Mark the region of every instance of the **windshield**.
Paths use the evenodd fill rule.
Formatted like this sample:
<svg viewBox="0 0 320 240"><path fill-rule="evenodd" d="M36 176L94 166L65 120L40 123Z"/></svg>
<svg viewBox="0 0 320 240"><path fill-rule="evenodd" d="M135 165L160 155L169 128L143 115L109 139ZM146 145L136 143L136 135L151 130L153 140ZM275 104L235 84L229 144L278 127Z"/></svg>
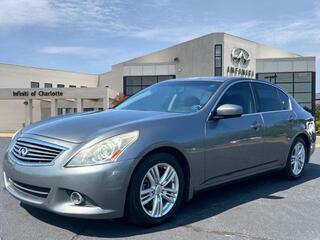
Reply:
<svg viewBox="0 0 320 240"><path fill-rule="evenodd" d="M208 81L171 81L173 82L168 81L168 82L153 85L141 91L129 98L127 100L115 107L115 109L124 110L156 111L166 112L185 113L195 112L199 110L207 103L210 98L216 91L220 85L220 82Z"/></svg>

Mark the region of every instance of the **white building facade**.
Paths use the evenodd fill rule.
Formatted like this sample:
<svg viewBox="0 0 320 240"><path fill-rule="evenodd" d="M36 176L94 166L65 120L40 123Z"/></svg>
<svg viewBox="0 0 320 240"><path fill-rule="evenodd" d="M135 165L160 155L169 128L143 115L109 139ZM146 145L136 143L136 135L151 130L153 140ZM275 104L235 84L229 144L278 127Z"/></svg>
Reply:
<svg viewBox="0 0 320 240"><path fill-rule="evenodd" d="M316 70L316 60L314 56L303 56L264 45L239 37L224 33L213 33L152 53L113 65L110 72L95 75L91 74L73 73L64 71L33 68L0 64L0 88L31 87L49 88L66 87L86 87L103 88L107 87L125 95L132 95L142 89L155 83L174 78L179 78L205 76L230 76L256 78L272 82L279 85L293 95L302 106L314 113L315 108ZM0 100L0 107L7 117L0 116L0 126L4 126L2 130L16 128L21 124L23 117L12 111L16 103L11 100L5 103ZM36 116L34 120L40 120L42 116ZM40 114L34 109L34 115Z"/></svg>
<svg viewBox="0 0 320 240"><path fill-rule="evenodd" d="M278 84L296 98L301 105L313 113L315 108L316 70L316 59L313 55L305 57L298 54L288 52L257 43L246 39L224 33L213 33L171 47L112 66L112 71L101 74L99 82L101 86L109 86L114 89L127 95L131 95L151 84L171 78L178 78L204 76L228 76L256 78L269 81Z"/></svg>

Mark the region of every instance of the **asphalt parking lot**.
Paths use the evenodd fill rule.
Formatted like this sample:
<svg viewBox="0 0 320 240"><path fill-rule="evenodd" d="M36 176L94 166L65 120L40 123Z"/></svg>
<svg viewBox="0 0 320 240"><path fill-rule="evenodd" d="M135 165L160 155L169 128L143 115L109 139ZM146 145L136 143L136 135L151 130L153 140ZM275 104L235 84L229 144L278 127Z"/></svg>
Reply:
<svg viewBox="0 0 320 240"><path fill-rule="evenodd" d="M320 149L313 156L311 162L307 167L304 176L298 181L289 181L285 180L275 173L257 177L220 188L200 193L190 202L184 205L177 217L169 223L155 228L145 229L131 225L123 220L88 220L74 219L60 216L22 204L13 198L5 191L2 177L0 181L0 240L6 240L21 239L25 240L46 239L66 239L75 240L109 238L136 239L228 239L280 240L284 239L311 240L320 239ZM2 156L9 142L9 138L0 138L0 171L2 175Z"/></svg>

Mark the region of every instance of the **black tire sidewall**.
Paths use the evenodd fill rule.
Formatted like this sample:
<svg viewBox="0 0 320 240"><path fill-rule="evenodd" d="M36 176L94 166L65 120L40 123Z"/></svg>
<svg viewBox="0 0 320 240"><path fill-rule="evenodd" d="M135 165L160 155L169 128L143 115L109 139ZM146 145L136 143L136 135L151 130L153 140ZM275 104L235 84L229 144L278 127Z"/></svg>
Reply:
<svg viewBox="0 0 320 240"><path fill-rule="evenodd" d="M183 199L184 191L184 177L182 169L177 159L172 155L168 153L160 153L155 153L146 157L136 169L133 174L130 185L128 190L128 194L126 208L126 214L128 219L132 222L136 224L146 226L150 226L160 224L170 219L177 211L180 206ZM147 172L150 168L159 163L166 163L172 166L175 170L178 175L179 181L179 191L177 199L173 207L167 214L162 217L156 218L151 217L144 211L140 202L140 187L144 177Z"/></svg>

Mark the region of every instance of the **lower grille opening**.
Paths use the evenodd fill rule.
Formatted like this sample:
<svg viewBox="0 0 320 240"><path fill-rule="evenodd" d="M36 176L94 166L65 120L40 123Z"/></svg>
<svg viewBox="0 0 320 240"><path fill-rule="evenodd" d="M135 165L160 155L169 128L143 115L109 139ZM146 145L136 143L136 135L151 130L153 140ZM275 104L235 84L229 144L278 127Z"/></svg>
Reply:
<svg viewBox="0 0 320 240"><path fill-rule="evenodd" d="M27 184L22 183L11 179L9 179L9 180L15 188L21 191L38 197L45 198L47 197L50 191L50 188L47 188L35 186Z"/></svg>

